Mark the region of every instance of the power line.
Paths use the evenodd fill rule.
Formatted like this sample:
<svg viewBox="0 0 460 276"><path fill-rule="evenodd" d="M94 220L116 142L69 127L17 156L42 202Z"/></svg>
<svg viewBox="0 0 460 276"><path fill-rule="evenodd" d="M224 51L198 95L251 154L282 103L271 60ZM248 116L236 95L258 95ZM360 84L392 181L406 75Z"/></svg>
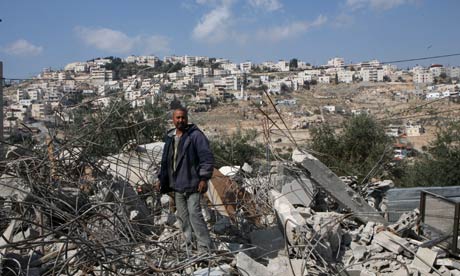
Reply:
<svg viewBox="0 0 460 276"><path fill-rule="evenodd" d="M433 56L416 58L399 60L389 61L379 62L382 64L387 64L398 63L414 61L424 60L441 58L457 56L460 56L460 53L453 53L455 54L450 54Z"/></svg>

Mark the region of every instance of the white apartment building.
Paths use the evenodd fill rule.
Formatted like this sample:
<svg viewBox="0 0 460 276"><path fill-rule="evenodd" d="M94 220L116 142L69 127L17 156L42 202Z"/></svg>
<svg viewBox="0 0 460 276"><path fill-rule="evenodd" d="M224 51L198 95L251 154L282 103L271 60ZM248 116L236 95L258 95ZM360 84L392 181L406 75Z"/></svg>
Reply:
<svg viewBox="0 0 460 276"><path fill-rule="evenodd" d="M446 68L445 68L441 65L433 65L431 66L430 66L429 70L431 73L433 77L439 77L442 73L446 73Z"/></svg>
<svg viewBox="0 0 460 276"><path fill-rule="evenodd" d="M185 55L184 57L183 55L182 62L183 64L193 66L197 63L198 60L197 57L193 56L189 56Z"/></svg>
<svg viewBox="0 0 460 276"><path fill-rule="evenodd" d="M240 71L244 73L250 73L252 68L252 62L246 61L247 62L240 63Z"/></svg>
<svg viewBox="0 0 460 276"><path fill-rule="evenodd" d="M43 120L45 119L47 115L51 114L51 105L47 103L35 103L31 105L31 117L37 120Z"/></svg>
<svg viewBox="0 0 460 276"><path fill-rule="evenodd" d="M122 87L124 91L130 91L136 89L138 86L139 80L135 78L129 77L131 78L124 79L122 82Z"/></svg>
<svg viewBox="0 0 460 276"><path fill-rule="evenodd" d="M413 82L419 84L429 84L433 83L433 75L431 72L424 70L415 70L413 76Z"/></svg>
<svg viewBox="0 0 460 276"><path fill-rule="evenodd" d="M379 69L368 67L369 68L361 69L360 74L363 80L363 82L382 82L383 80L384 73L383 69Z"/></svg>
<svg viewBox="0 0 460 276"><path fill-rule="evenodd" d="M312 67L306 63L307 62L302 61L298 61L297 68L303 70L309 69Z"/></svg>
<svg viewBox="0 0 460 276"><path fill-rule="evenodd" d="M164 62L167 63L181 63L182 61L182 57L173 55L174 56L165 56L163 59Z"/></svg>
<svg viewBox="0 0 460 276"><path fill-rule="evenodd" d="M270 76L266 75L263 75L259 77L261 82L264 83L266 83L270 81Z"/></svg>
<svg viewBox="0 0 460 276"><path fill-rule="evenodd" d="M213 75L216 76L223 76L230 75L231 73L231 71L230 70L222 69L213 69Z"/></svg>
<svg viewBox="0 0 460 276"><path fill-rule="evenodd" d="M42 99L43 95L43 90L41 89L32 89L27 91L29 98L30 99L34 101L38 101Z"/></svg>
<svg viewBox="0 0 460 276"><path fill-rule="evenodd" d="M289 62L284 60L280 60L276 65L277 69L282 72L288 72L290 68L289 67Z"/></svg>
<svg viewBox="0 0 460 276"><path fill-rule="evenodd" d="M17 118L17 120L22 121L24 121L30 118L30 105L14 104L12 104L7 110L5 114L5 118Z"/></svg>
<svg viewBox="0 0 460 276"><path fill-rule="evenodd" d="M276 63L269 61L265 61L267 62L263 62L260 66L264 69L273 70L278 70L277 65Z"/></svg>
<svg viewBox="0 0 460 276"><path fill-rule="evenodd" d="M240 72L237 64L233 63L228 63L224 64L221 64L220 66L222 69L230 71L231 74L236 74Z"/></svg>
<svg viewBox="0 0 460 276"><path fill-rule="evenodd" d="M353 82L353 78L354 72L346 70L342 70L337 72L338 80L339 82L344 83L351 83Z"/></svg>
<svg viewBox="0 0 460 276"><path fill-rule="evenodd" d="M126 91L124 94L124 99L128 101L132 101L138 99L142 94L141 90L133 90L131 91Z"/></svg>
<svg viewBox="0 0 460 276"><path fill-rule="evenodd" d="M72 71L76 73L79 73L88 72L89 68L88 69L88 64L84 62L73 62L75 63L70 63L65 66L64 69L66 71Z"/></svg>
<svg viewBox="0 0 460 276"><path fill-rule="evenodd" d="M330 82L330 76L324 75L322 75L318 77L318 83L329 84Z"/></svg>
<svg viewBox="0 0 460 276"><path fill-rule="evenodd" d="M449 67L448 69L447 67L446 74L451 78L460 78L460 67Z"/></svg>
<svg viewBox="0 0 460 276"><path fill-rule="evenodd" d="M108 70L104 68L91 68L90 73L90 83L95 86L103 85L106 81L112 81L113 79L114 74L112 70Z"/></svg>
<svg viewBox="0 0 460 276"><path fill-rule="evenodd" d="M228 76L219 78L214 80L214 84L216 88L223 88L227 90L239 90L241 86L241 81L237 76L231 75L233 76Z"/></svg>
<svg viewBox="0 0 460 276"><path fill-rule="evenodd" d="M345 58L336 57L334 58L333 58L329 60L328 59L327 66L329 67L333 67L337 68L344 67L345 64L344 59Z"/></svg>
<svg viewBox="0 0 460 276"><path fill-rule="evenodd" d="M185 73L186 75L193 76L208 76L212 75L212 69L210 68L205 68L194 66L184 66L186 67L182 68L181 72Z"/></svg>
<svg viewBox="0 0 460 276"><path fill-rule="evenodd" d="M372 60L368 62L370 67L373 68L377 68L381 67L381 65L380 61L376 60Z"/></svg>
<svg viewBox="0 0 460 276"><path fill-rule="evenodd" d="M176 72L172 73L168 73L168 76L171 81L175 81L181 79L183 79L186 75L186 73L182 72Z"/></svg>
<svg viewBox="0 0 460 276"><path fill-rule="evenodd" d="M315 69L311 70L307 70L299 72L298 75L299 77L312 76L316 76L314 77L321 75L322 73L322 71L318 69Z"/></svg>
<svg viewBox="0 0 460 276"><path fill-rule="evenodd" d="M108 63L111 63L112 62L111 59L107 59L99 58L100 59L96 59L92 62L96 65L99 66L103 66Z"/></svg>

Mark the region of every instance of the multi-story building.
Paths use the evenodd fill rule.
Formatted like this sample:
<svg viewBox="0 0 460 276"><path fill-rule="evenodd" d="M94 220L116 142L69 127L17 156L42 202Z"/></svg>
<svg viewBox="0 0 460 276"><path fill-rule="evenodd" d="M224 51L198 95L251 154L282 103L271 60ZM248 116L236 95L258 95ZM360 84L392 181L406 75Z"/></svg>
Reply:
<svg viewBox="0 0 460 276"><path fill-rule="evenodd" d="M345 64L344 59L345 58L336 57L335 58L331 58L333 59L328 60L327 65L329 67L334 67L338 68L340 67L344 67Z"/></svg>
<svg viewBox="0 0 460 276"><path fill-rule="evenodd" d="M241 79L234 75L231 76L228 76L219 78L214 80L214 84L216 88L223 88L227 90L239 90L241 86Z"/></svg>
<svg viewBox="0 0 460 276"><path fill-rule="evenodd" d="M222 69L213 69L213 75L216 76L223 76L230 75L231 73L231 71L230 70Z"/></svg>
<svg viewBox="0 0 460 276"><path fill-rule="evenodd" d="M33 103L31 106L31 117L35 119L36 120L44 120L47 116L51 114L51 105L48 103Z"/></svg>
<svg viewBox="0 0 460 276"><path fill-rule="evenodd" d="M289 62L284 60L280 60L276 65L276 67L279 71L284 72L288 72L290 70L289 66Z"/></svg>
<svg viewBox="0 0 460 276"><path fill-rule="evenodd" d="M102 85L107 81L112 81L114 75L112 70L108 70L104 68L100 68L94 67L90 69L90 78L89 80L92 85L97 86Z"/></svg>
<svg viewBox="0 0 460 276"><path fill-rule="evenodd" d="M354 72L346 70L341 70L337 72L338 80L339 82L346 83L351 83L353 82L353 78Z"/></svg>
<svg viewBox="0 0 460 276"><path fill-rule="evenodd" d="M318 83L320 83L329 84L330 82L330 76L324 75L322 75L318 77Z"/></svg>
<svg viewBox="0 0 460 276"><path fill-rule="evenodd" d="M442 73L446 73L446 68L439 64L434 64L430 66L429 71L432 73L433 77L439 77Z"/></svg>
<svg viewBox="0 0 460 276"><path fill-rule="evenodd" d="M360 72L360 74L364 82L382 82L383 80L384 73L383 69L378 69L370 67L366 68L362 68Z"/></svg>
<svg viewBox="0 0 460 276"><path fill-rule="evenodd" d="M182 61L182 57L177 56L173 55L174 56L165 56L163 59L164 62L167 63L181 63Z"/></svg>
<svg viewBox="0 0 460 276"><path fill-rule="evenodd" d="M449 67L446 69L446 73L448 77L453 78L460 78L460 67Z"/></svg>
<svg viewBox="0 0 460 276"><path fill-rule="evenodd" d="M429 84L433 83L433 74L430 72L426 70L415 70L413 76L413 81L414 83L423 84Z"/></svg>
<svg viewBox="0 0 460 276"><path fill-rule="evenodd" d="M252 68L252 62L246 61L247 62L240 63L240 71L244 73L250 73Z"/></svg>

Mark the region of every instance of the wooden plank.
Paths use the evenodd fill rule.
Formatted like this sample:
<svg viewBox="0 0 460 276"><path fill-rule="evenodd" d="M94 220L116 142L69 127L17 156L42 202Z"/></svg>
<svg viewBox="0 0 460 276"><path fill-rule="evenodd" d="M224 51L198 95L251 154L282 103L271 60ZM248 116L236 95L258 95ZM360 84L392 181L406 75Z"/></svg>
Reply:
<svg viewBox="0 0 460 276"><path fill-rule="evenodd" d="M325 165L310 154L304 154L306 155L301 164L304 169L308 172L311 179L314 183L322 188L340 204L342 208L346 209L353 213L357 219L365 223L369 221L379 222L377 223L387 224L386 220L373 208L367 204L367 203L360 195L356 193Z"/></svg>
<svg viewBox="0 0 460 276"><path fill-rule="evenodd" d="M243 209L247 219L258 225L260 224L260 220L252 195L232 181L229 177L225 176L218 170L214 169L212 177L209 182L209 186L206 195L213 206L221 215L229 217L231 220L236 221L236 208L238 207Z"/></svg>

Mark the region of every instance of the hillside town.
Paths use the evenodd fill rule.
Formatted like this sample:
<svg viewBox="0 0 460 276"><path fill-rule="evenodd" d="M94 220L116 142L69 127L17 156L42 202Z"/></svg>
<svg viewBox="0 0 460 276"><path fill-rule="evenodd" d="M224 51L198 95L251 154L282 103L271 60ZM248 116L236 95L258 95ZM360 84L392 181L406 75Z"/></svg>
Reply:
<svg viewBox="0 0 460 276"><path fill-rule="evenodd" d="M125 58L109 57L67 64L63 69L45 69L34 78L18 80L6 79L3 91L3 125L5 158L0 179L0 272L10 275L281 275L460 275L459 234L460 189L456 186L410 184L403 182L414 177L398 178L415 166L417 156L433 156L433 142L440 137L438 130L459 117L460 68L436 64L403 69L377 60L347 64L344 58L334 57L321 66L294 59L256 64L249 61L237 64L226 59L195 56L129 56ZM164 132L171 127L170 111L185 106L190 113L190 120L199 125L210 141L216 162L202 208L202 213L215 247L211 252L201 252L184 241L174 199L152 190L160 169ZM447 171L451 171L455 161L448 159ZM346 161L335 163L341 154ZM436 175L441 167L432 167Z"/></svg>
<svg viewBox="0 0 460 276"><path fill-rule="evenodd" d="M58 70L48 68L32 79L11 83L4 91L4 114L3 123L5 136L23 130L25 124L32 128L36 134L45 129L44 125L61 121L73 121L73 109L84 102L93 110L110 106L111 101L123 99L133 108L141 109L147 104L159 101L171 102L177 100L196 112L195 119L200 120L200 112L207 111L216 116L227 113L225 105L236 106L235 112L240 115L239 126L245 128L260 128L257 118L257 105L266 105L268 101L264 94L272 95L276 105L284 111L283 115L292 129L302 129L314 124L325 122L341 122L341 117L365 113L370 113L386 119L388 135L394 137L404 135L417 137L430 131L430 120L392 118L391 114L424 102L439 102L439 109L446 106L441 102L458 102L460 68L434 64L428 67L417 66L405 69L375 60L350 64L345 63L344 58L333 57L323 65L314 65L295 59L256 64L249 61L237 64L227 59L185 55L187 56L166 56L162 59L155 56L129 56L123 59L111 57L71 63ZM213 135L213 130L231 132L237 129L234 118L229 118L229 125L225 118L216 123L211 120L203 120L209 135ZM419 149L427 143L422 141L416 145ZM394 155L401 156L398 149Z"/></svg>

